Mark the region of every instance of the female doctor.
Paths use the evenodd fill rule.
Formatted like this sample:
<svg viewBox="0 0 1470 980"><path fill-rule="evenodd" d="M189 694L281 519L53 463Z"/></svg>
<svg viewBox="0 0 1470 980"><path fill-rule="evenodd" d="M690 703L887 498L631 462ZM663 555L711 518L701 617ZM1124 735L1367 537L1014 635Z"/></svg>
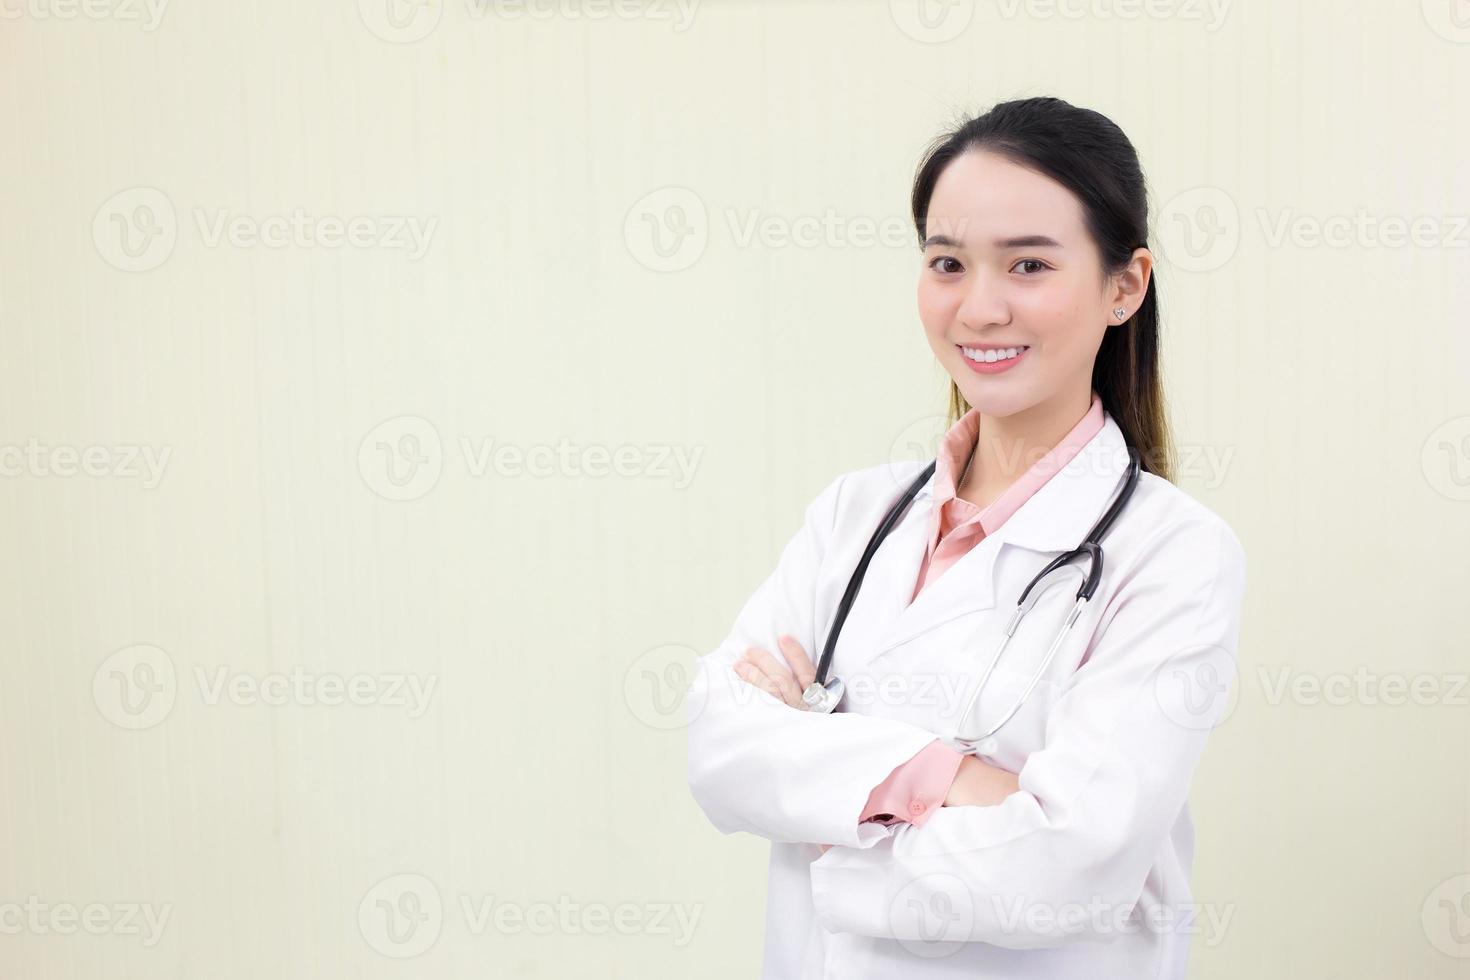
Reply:
<svg viewBox="0 0 1470 980"><path fill-rule="evenodd" d="M1191 902L1192 823L1185 798L1206 737L1227 708L1244 586L1244 551L1227 523L1171 483L1145 185L1134 147L1111 120L1053 97L1002 103L935 141L917 171L911 205L922 254L917 303L927 340L950 379L951 422L935 460L878 465L837 476L807 508L803 525L717 649L703 657L688 695L688 782L695 800L720 832L748 831L771 841L763 966L764 978L1183 978L1190 937L1220 920Z"/></svg>

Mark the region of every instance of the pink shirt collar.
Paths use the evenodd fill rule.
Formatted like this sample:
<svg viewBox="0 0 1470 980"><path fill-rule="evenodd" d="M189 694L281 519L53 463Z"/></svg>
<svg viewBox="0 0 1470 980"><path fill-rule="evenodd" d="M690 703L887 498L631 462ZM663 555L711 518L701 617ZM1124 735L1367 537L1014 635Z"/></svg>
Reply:
<svg viewBox="0 0 1470 980"><path fill-rule="evenodd" d="M1068 464L1104 426L1104 412L1099 396L1094 391L1088 411L1052 450L1034 464L999 497L983 509L955 496L957 481L977 443L981 414L974 407L952 425L942 438L937 455L931 528L928 551L931 555L942 537L956 528L976 523L985 535L992 534L1053 476Z"/></svg>

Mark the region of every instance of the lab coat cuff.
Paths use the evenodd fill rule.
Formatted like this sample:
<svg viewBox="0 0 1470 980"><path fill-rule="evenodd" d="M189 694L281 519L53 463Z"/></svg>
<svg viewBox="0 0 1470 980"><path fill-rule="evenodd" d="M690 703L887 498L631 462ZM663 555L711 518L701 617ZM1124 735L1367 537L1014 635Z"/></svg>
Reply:
<svg viewBox="0 0 1470 980"><path fill-rule="evenodd" d="M857 836L856 849L868 849L896 833L896 827L875 823L861 823L857 829Z"/></svg>

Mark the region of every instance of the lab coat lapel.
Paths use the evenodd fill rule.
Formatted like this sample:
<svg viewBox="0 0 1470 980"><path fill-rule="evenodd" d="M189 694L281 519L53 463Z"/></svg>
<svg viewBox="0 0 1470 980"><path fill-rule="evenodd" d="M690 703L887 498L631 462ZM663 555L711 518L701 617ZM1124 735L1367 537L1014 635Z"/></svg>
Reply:
<svg viewBox="0 0 1470 980"><path fill-rule="evenodd" d="M1021 548L1036 552L1059 553L1077 547L1109 504L1128 463L1126 443L1117 423L1107 414L1102 428L1065 467L1055 474L993 534L987 535L909 604L928 542L933 520L933 475L915 499L908 513L874 557L857 606L872 602L875 615L868 625L878 640L859 655L863 663L877 658L958 617L995 607L995 572L998 559L1004 548ZM1003 597L1008 607L1020 594ZM1045 561L1037 559L1038 572Z"/></svg>

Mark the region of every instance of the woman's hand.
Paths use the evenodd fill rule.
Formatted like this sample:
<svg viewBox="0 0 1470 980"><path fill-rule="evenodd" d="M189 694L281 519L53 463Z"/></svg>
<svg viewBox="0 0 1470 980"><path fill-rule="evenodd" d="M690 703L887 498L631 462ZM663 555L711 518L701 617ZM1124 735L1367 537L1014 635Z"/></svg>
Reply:
<svg viewBox="0 0 1470 980"><path fill-rule="evenodd" d="M807 707L800 694L815 678L815 667L802 646L793 638L785 634L778 634L778 642L785 661L784 665L762 648L750 647L733 668L740 678L770 693L790 706L807 711ZM834 845L824 843L819 845L823 854Z"/></svg>
<svg viewBox="0 0 1470 980"><path fill-rule="evenodd" d="M732 668L741 679L768 692L791 707L808 710L800 694L815 678L815 666L801 645L789 635L779 633L778 642L785 664L761 648L750 647ZM943 806L987 806L999 804L1009 795L1019 790L1018 777L1014 774L971 755L965 755L944 800ZM820 844L822 854L833 845Z"/></svg>
<svg viewBox="0 0 1470 980"><path fill-rule="evenodd" d="M788 635L779 633L778 641L785 663L779 661L767 651L756 647L750 647L733 667L738 677L764 690L793 707L802 710L808 709L801 696L803 690L814 680L816 671L812 661L799 643Z"/></svg>

